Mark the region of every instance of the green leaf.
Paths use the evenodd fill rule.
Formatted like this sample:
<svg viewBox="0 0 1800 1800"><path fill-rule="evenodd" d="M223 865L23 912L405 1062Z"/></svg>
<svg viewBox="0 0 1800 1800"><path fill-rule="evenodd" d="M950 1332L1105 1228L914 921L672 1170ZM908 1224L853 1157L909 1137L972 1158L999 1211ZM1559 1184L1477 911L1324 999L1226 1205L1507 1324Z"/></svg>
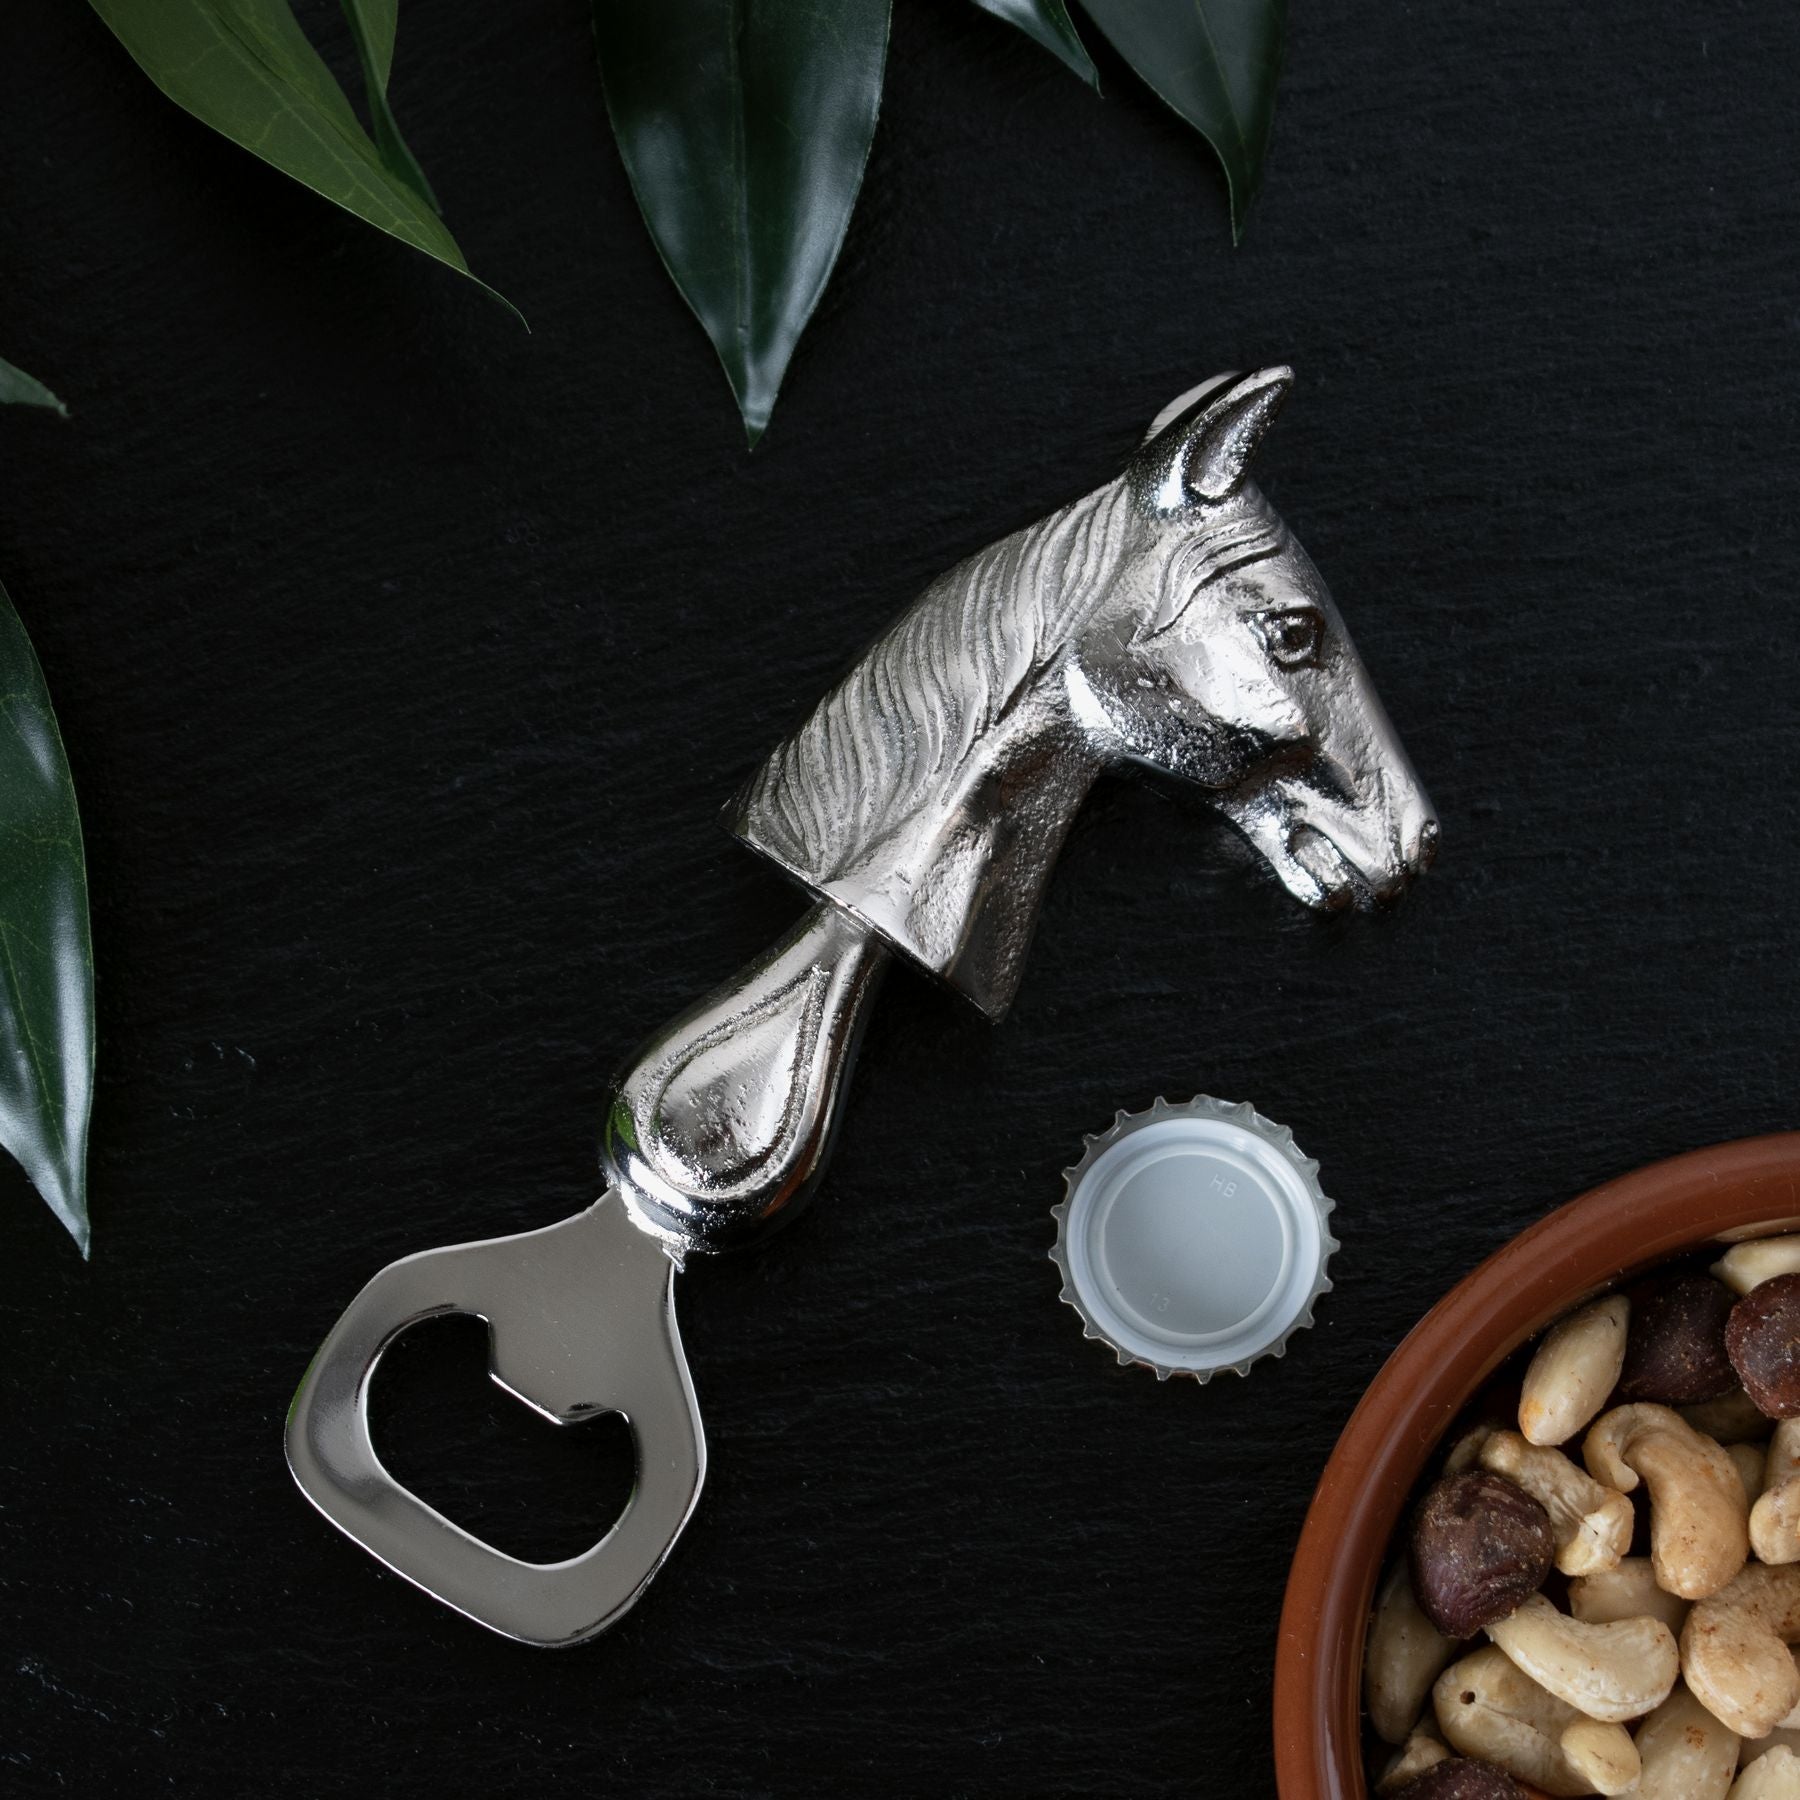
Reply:
<svg viewBox="0 0 1800 1800"><path fill-rule="evenodd" d="M86 1167L95 1050L93 977L84 853L76 800L60 736L37 659L10 600L0 589L0 1144L15 1157L86 1256L89 1245Z"/></svg>
<svg viewBox="0 0 1800 1800"><path fill-rule="evenodd" d="M1014 26L1058 58L1073 72L1098 91L1098 74L1070 19L1064 0L974 0L982 9Z"/></svg>
<svg viewBox="0 0 1800 1800"><path fill-rule="evenodd" d="M470 271L455 241L421 195L388 168L345 95L298 25L288 0L92 0L92 5L153 82L175 103L238 144L367 222L467 276Z"/></svg>
<svg viewBox="0 0 1800 1800"><path fill-rule="evenodd" d="M61 400L46 387L24 371L0 359L0 403L25 404L52 409L64 418L68 417L67 408Z"/></svg>
<svg viewBox="0 0 1800 1800"><path fill-rule="evenodd" d="M1118 52L1167 104L1208 139L1224 168L1229 185L1234 241L1241 237L1246 217L1260 185L1270 138L1285 26L1287 0L1090 0L1082 0L1086 11Z"/></svg>
<svg viewBox="0 0 1800 1800"><path fill-rule="evenodd" d="M790 358L838 256L866 166L879 106L888 37L889 0L594 0L596 40L610 117L640 209L671 276L712 339L734 391L752 447L765 429Z"/></svg>
<svg viewBox="0 0 1800 1800"><path fill-rule="evenodd" d="M412 189L436 214L443 212L428 181L400 131L389 104L388 91L397 27L398 0L342 0L342 9L349 24L362 66L373 137L385 168Z"/></svg>

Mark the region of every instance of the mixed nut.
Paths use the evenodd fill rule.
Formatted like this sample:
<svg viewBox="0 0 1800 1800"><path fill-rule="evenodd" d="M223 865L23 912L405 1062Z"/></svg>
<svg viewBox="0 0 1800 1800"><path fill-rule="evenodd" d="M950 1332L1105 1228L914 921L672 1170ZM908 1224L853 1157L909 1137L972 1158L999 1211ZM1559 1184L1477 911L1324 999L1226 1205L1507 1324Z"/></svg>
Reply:
<svg viewBox="0 0 1800 1800"><path fill-rule="evenodd" d="M1384 1746L1373 1791L1408 1800L1523 1800L1524 1796L1622 1795L1644 1800L1800 1800L1800 1642L1800 1235L1737 1244L1712 1266L1590 1301L1543 1335L1522 1377L1515 1420L1477 1424L1451 1441L1438 1476L1414 1508L1404 1548L1382 1579L1368 1629L1364 1683L1369 1726Z"/></svg>

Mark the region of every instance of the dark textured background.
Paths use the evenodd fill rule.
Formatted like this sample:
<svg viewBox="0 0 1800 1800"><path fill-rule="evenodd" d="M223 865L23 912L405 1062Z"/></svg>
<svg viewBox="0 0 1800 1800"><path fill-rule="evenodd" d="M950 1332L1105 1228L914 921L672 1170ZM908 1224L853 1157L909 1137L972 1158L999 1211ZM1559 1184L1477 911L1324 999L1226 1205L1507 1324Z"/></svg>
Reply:
<svg viewBox="0 0 1800 1800"><path fill-rule="evenodd" d="M396 102L474 266L518 302L535 330L217 140L164 104L82 6L36 2L0 13L0 347L67 397L75 418L0 417L0 569L38 643L81 784L102 1009L90 1267L11 1171L0 1182L0 1784L10 1793L661 1795L1264 1794L1275 1612L1307 1494L1344 1417L1390 1347L1442 1288L1525 1223L1597 1179L1704 1142L1800 1123L1794 941L1800 301L1800 9L1717 0L1520 10L1466 0L1297 7L1267 192L1235 254L1209 155L1109 58L1106 101L962 0L898 0L887 105L851 242L760 452L749 458L710 349L660 272L609 142L582 0L405 8ZM1267 487L1324 569L1444 820L1441 865L1391 917L1306 917L1186 799L1119 783L1098 793L1063 861L1017 1010L1001 1030L904 972L880 1002L830 1193L778 1243L684 1277L681 1309L714 1454L704 1503L664 1579L603 1642L552 1657L484 1635L385 1574L310 1513L281 1464L281 1414L310 1350L366 1275L409 1249L549 1222L587 1200L607 1072L642 1034L764 945L796 902L713 823L721 798L873 630L940 567L1106 476L1165 399L1212 370L1279 358L1303 381L1263 460ZM1247 1383L1161 1387L1084 1343L1045 1260L1060 1167L1113 1109L1196 1088L1257 1101L1322 1160L1345 1245L1318 1329ZM480 1346L448 1327L397 1354L380 1396L401 1470L471 1523L538 1555L577 1548L622 1478L617 1439L548 1438L480 1379Z"/></svg>

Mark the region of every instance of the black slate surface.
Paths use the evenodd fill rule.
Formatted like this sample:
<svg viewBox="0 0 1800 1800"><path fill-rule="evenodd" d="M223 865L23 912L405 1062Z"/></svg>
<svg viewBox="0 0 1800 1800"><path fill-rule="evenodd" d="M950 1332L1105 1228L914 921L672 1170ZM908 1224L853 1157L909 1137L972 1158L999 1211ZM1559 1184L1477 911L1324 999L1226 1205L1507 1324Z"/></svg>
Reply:
<svg viewBox="0 0 1800 1800"><path fill-rule="evenodd" d="M1208 155L1106 56L1106 101L961 0L898 0L888 98L861 212L762 450L748 458L710 349L661 274L609 142L581 0L405 8L395 98L473 264L520 304L533 330L209 136L162 102L83 7L12 6L0 18L0 349L62 392L76 418L4 417L0 569L39 645L81 782L102 1006L90 1267L12 1173L0 1178L0 1784L9 1793L647 1795L1268 1793L1268 1684L1285 1566L1313 1481L1358 1393L1419 1312L1488 1250L1585 1185L1673 1151L1800 1122L1794 941L1800 301L1800 11L1717 0L1519 10L1462 0L1297 7L1270 183L1238 252ZM714 1454L703 1506L664 1579L609 1639L554 1657L492 1639L386 1575L309 1512L280 1461L282 1410L313 1346L367 1273L412 1248L548 1222L585 1201L607 1072L642 1034L760 948L795 902L713 823L729 787L932 572L1108 474L1161 403L1205 373L1284 358L1303 381L1263 460L1267 487L1324 569L1444 819L1441 866L1391 917L1307 918L1187 798L1120 783L1098 793L1064 859L1016 1012L999 1031L915 977L891 980L872 1029L831 1191L783 1240L684 1277L680 1304ZM1256 1099L1321 1159L1346 1243L1318 1329L1248 1382L1162 1387L1084 1344L1044 1259L1060 1167L1113 1109L1196 1089ZM480 1379L480 1347L450 1328L397 1356L381 1397L397 1462L434 1497L521 1550L568 1551L623 1477L617 1438L552 1443ZM343 60L334 8L306 11Z"/></svg>

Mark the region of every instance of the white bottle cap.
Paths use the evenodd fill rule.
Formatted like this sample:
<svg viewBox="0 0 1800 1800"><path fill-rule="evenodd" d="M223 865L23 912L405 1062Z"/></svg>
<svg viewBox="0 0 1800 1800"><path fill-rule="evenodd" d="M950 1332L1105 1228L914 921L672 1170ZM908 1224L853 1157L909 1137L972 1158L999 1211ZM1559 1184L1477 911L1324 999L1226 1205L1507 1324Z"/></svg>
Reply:
<svg viewBox="0 0 1800 1800"><path fill-rule="evenodd" d="M1065 1276L1062 1297L1082 1316L1086 1334L1110 1345L1121 1364L1140 1363L1164 1379L1179 1373L1204 1381L1227 1368L1241 1375L1261 1356L1282 1354L1291 1332L1310 1325L1316 1297L1332 1287L1325 1270L1338 1245L1326 1226L1333 1204L1320 1190L1316 1163L1299 1152L1288 1129L1241 1105L1201 1096L1180 1105L1158 1099L1145 1114L1118 1114L1111 1129L1087 1140L1085 1157L1065 1174L1068 1197L1055 1208L1059 1239L1050 1254Z"/></svg>

